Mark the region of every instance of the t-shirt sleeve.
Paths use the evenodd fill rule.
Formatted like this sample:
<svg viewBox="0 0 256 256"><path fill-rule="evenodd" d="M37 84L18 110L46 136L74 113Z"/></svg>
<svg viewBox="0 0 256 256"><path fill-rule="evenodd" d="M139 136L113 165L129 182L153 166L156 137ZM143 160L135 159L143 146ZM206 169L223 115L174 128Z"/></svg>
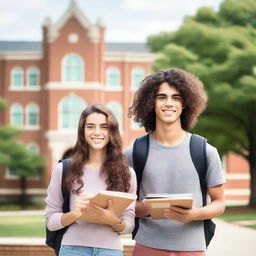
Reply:
<svg viewBox="0 0 256 256"><path fill-rule="evenodd" d="M225 179L221 163L220 157L217 151L217 149L209 144L208 143L206 147L207 159L207 169L206 180L207 186L208 188L217 186L225 183Z"/></svg>
<svg viewBox="0 0 256 256"><path fill-rule="evenodd" d="M133 145L129 147L128 147L125 153L125 155L127 159L129 166L133 168L133 162L132 155L133 149Z"/></svg>
<svg viewBox="0 0 256 256"><path fill-rule="evenodd" d="M125 221L126 225L125 229L121 232L118 233L120 234L127 234L132 232L134 228L135 222L134 224L135 212L135 207L136 201L134 201L126 208L120 217ZM130 187L130 188L128 192L131 193L136 194L137 185L135 172L134 171L131 167L130 170L131 174Z"/></svg>
<svg viewBox="0 0 256 256"><path fill-rule="evenodd" d="M47 189L47 196L45 200L46 204L45 215L45 219L47 228L52 231L58 230L64 227L61 223L61 218L63 214L62 210L63 198L61 189L62 175L62 171L63 167L62 163L59 163L53 170L52 172L50 181L49 185Z"/></svg>

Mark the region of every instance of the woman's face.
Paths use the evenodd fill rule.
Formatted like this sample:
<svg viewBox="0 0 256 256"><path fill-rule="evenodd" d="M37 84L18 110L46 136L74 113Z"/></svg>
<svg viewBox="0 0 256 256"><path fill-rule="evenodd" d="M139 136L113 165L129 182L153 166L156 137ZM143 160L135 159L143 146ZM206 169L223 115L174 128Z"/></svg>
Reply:
<svg viewBox="0 0 256 256"><path fill-rule="evenodd" d="M105 148L109 142L110 138L109 137L109 128L107 122L107 118L104 114L98 113L93 113L89 115L88 114L86 121L84 129L84 133L85 139L86 140L88 144L90 149L97 150L101 150Z"/></svg>

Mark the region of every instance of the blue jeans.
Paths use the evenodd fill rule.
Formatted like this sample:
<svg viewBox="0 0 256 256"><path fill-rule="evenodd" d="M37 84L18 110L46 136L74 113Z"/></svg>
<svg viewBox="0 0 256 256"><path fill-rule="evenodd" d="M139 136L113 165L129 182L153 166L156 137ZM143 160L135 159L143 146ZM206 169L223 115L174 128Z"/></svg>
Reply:
<svg viewBox="0 0 256 256"><path fill-rule="evenodd" d="M84 246L80 246L62 245L60 251L59 256L123 256L123 251L119 250L108 249L91 247Z"/></svg>

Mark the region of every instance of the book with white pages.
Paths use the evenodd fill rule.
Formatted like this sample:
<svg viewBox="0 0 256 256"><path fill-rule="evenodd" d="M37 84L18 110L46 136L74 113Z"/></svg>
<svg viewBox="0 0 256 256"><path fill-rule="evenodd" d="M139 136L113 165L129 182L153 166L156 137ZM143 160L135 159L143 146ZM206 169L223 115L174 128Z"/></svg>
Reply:
<svg viewBox="0 0 256 256"><path fill-rule="evenodd" d="M188 193L184 194L172 194L161 193L157 194L147 194L145 197L144 201L146 205L150 208L151 214L151 218L154 219L165 219L164 214L164 210L173 206L179 207L187 209L191 209L193 204L193 199L192 194Z"/></svg>
<svg viewBox="0 0 256 256"><path fill-rule="evenodd" d="M108 205L108 201L111 200L112 202L115 214L119 217L126 208L133 202L137 199L137 195L135 194L125 192L113 191L99 191L91 200L91 202L96 204L106 209ZM88 211L84 211L86 212L78 219L79 221L95 223L101 223L101 222L98 216L95 216L92 212Z"/></svg>

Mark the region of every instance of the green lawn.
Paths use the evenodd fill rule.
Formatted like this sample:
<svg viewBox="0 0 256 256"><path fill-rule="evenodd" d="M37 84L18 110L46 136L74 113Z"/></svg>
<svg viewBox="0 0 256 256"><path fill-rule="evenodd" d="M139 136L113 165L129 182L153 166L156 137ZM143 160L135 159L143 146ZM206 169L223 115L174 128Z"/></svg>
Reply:
<svg viewBox="0 0 256 256"><path fill-rule="evenodd" d="M44 216L0 216L0 237L45 237L45 231ZM225 213L218 218L231 222L246 220L252 220L256 221L256 209L245 207L227 207ZM254 223L248 227L256 229L256 224Z"/></svg>
<svg viewBox="0 0 256 256"><path fill-rule="evenodd" d="M1 216L0 219L0 237L45 237L45 230L44 217L42 216Z"/></svg>
<svg viewBox="0 0 256 256"><path fill-rule="evenodd" d="M232 223L236 224L243 225L249 228L256 229L256 209L243 206L244 207L235 206L233 207L226 207L225 213L221 216L219 218L229 222L234 222ZM243 221L249 221L253 221L252 224L248 225L249 224L242 224L242 220ZM239 224L240 220L241 222L240 224Z"/></svg>

